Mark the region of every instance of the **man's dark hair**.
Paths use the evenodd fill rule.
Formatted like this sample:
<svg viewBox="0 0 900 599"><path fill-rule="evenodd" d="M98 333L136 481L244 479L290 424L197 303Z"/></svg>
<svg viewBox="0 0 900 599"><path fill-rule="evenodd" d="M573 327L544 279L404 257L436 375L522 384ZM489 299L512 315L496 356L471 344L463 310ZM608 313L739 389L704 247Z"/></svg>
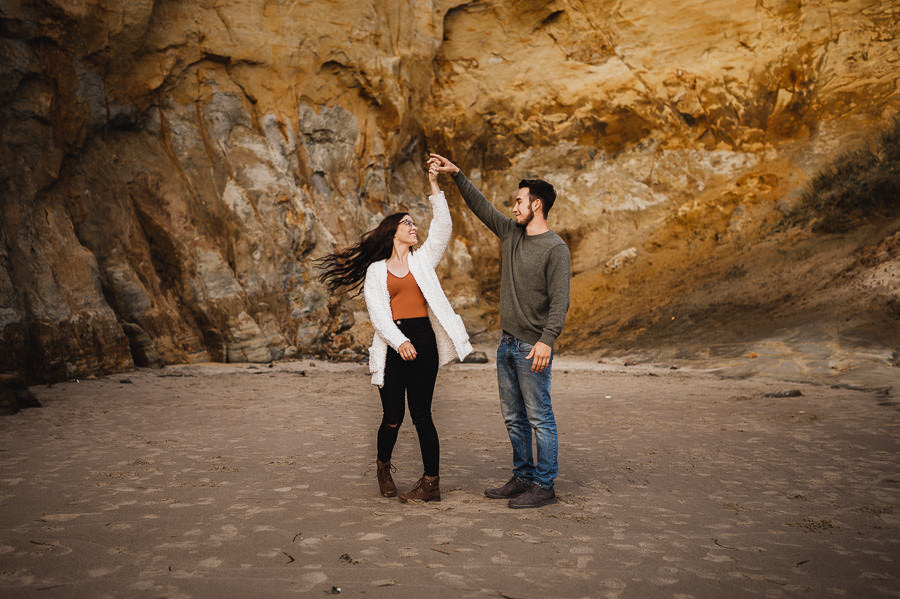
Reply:
<svg viewBox="0 0 900 599"><path fill-rule="evenodd" d="M542 204L542 212L545 220L556 199L556 193L552 184L540 179L524 179L519 182L518 188L529 188L529 199L540 199Z"/></svg>

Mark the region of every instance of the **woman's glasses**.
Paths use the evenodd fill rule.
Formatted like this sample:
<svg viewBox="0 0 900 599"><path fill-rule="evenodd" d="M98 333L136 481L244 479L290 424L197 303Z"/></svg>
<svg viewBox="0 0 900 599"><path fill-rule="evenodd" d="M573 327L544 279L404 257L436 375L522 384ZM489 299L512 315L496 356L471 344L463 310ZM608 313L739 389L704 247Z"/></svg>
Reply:
<svg viewBox="0 0 900 599"><path fill-rule="evenodd" d="M410 219L407 218L400 221L399 224L401 224L405 225L410 228L417 228L414 222Z"/></svg>

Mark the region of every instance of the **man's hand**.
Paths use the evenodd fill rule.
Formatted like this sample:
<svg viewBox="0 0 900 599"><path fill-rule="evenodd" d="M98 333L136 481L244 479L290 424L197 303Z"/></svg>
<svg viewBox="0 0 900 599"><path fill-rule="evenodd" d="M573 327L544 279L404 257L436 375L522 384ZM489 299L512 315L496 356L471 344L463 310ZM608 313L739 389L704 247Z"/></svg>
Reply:
<svg viewBox="0 0 900 599"><path fill-rule="evenodd" d="M398 349L399 354L403 360L408 361L414 360L417 356L417 353L412 343L408 341L401 343Z"/></svg>
<svg viewBox="0 0 900 599"><path fill-rule="evenodd" d="M429 169L432 165L436 166L438 172L445 172L455 176L458 173L460 169L447 159L437 154L430 153L428 163Z"/></svg>
<svg viewBox="0 0 900 599"><path fill-rule="evenodd" d="M541 342L537 342L526 357L526 360L534 358L531 368L532 372L541 372L549 365L552 354L552 348L549 346Z"/></svg>

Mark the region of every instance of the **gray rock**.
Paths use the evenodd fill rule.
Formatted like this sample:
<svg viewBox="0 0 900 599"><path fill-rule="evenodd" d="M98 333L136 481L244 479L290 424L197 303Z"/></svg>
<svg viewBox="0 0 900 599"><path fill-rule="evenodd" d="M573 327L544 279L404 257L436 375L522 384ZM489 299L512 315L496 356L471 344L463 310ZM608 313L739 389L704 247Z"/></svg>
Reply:
<svg viewBox="0 0 900 599"><path fill-rule="evenodd" d="M122 327L125 333L128 338L131 349L132 356L135 366L144 367L160 368L164 366L164 362L160 356L154 341L143 328L134 323L123 323Z"/></svg>
<svg viewBox="0 0 900 599"><path fill-rule="evenodd" d="M481 364L489 362L488 358L485 352L479 351L473 351L462 360L462 363L474 363Z"/></svg>
<svg viewBox="0 0 900 599"><path fill-rule="evenodd" d="M35 407L42 407L40 403L28 388L24 381L20 378L15 376L0 375L0 415L9 415L14 414L23 409Z"/></svg>

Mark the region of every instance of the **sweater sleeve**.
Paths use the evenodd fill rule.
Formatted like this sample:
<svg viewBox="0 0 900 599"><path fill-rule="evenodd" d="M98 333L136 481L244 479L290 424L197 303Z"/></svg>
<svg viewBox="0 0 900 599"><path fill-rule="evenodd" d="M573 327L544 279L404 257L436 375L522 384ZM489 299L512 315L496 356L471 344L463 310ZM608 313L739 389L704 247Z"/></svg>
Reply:
<svg viewBox="0 0 900 599"><path fill-rule="evenodd" d="M504 215L494 207L460 170L452 176L465 202L476 216L496 235L502 238L511 228L516 226L514 220Z"/></svg>
<svg viewBox="0 0 900 599"><path fill-rule="evenodd" d="M570 256L568 248L565 244L561 243L551 249L547 265L547 279L550 302L545 326L539 341L552 347L557 337L561 333L570 301L569 291L570 267Z"/></svg>
<svg viewBox="0 0 900 599"><path fill-rule="evenodd" d="M376 333L380 335L393 350L398 350L400 345L409 340L394 322L390 309L390 302L386 287L383 289L379 289L377 278L373 273L374 263L368 268L364 284L364 297L370 320Z"/></svg>
<svg viewBox="0 0 900 599"><path fill-rule="evenodd" d="M433 268L437 267L449 242L452 231L452 220L444 193L442 192L429 196L433 213L427 238L420 249L428 259L429 264Z"/></svg>

